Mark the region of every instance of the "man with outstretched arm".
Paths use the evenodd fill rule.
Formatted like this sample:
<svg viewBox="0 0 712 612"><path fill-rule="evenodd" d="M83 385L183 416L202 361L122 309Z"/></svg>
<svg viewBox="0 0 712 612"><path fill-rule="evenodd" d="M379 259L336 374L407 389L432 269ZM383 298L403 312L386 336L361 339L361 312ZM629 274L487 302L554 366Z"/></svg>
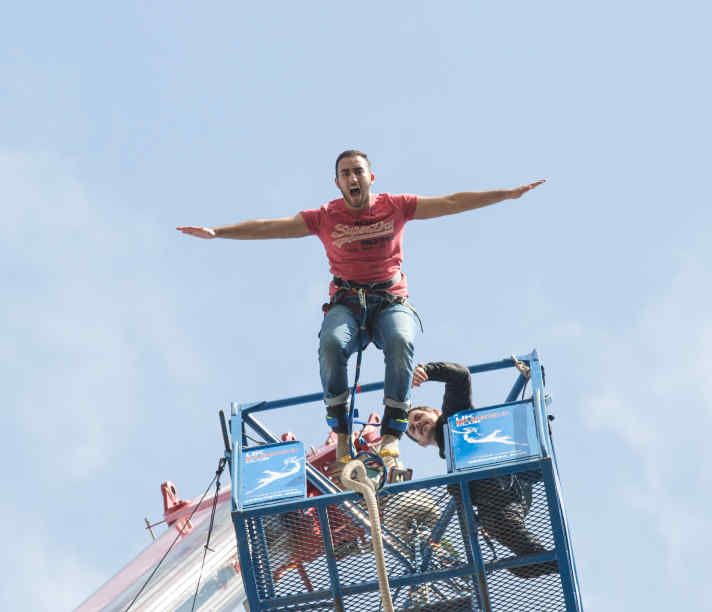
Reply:
<svg viewBox="0 0 712 612"><path fill-rule="evenodd" d="M508 548L518 556L546 551L545 546L526 528L525 521L531 502L531 483L518 476L504 479L487 479L471 481L469 487L473 505L477 507L478 518L486 534ZM426 406L413 407L409 412L406 435L421 446L438 446L440 458L444 458L444 424L452 414L473 409L470 371L465 367L456 363L434 362L415 367L412 386L417 387L429 380L445 383L442 410ZM510 572L521 578L530 578L558 572L558 564L554 561L511 568ZM450 491L459 498L459 487ZM517 369L528 367L520 362Z"/></svg>
<svg viewBox="0 0 712 612"><path fill-rule="evenodd" d="M418 326L417 318L408 302L407 279L401 269L403 228L406 222L415 219L427 219L468 211L509 199L516 199L545 181L538 181L512 189L456 193L448 196L426 197L411 195L371 194L374 177L367 154L356 150L346 150L337 157L335 182L343 196L316 209L304 210L290 217L252 220L214 228L189 226L177 227L180 232L205 239L224 238L248 240L278 238L296 238L316 234L324 245L333 278L329 288L330 303L324 306L325 314L320 333L319 363L329 426L337 433L337 460L348 462L349 444L347 433L348 396L347 363L349 356L372 341L384 352L385 364L381 454L387 465L394 465L399 454L398 441L406 427L414 362L414 342ZM366 334L359 333L364 306Z"/></svg>

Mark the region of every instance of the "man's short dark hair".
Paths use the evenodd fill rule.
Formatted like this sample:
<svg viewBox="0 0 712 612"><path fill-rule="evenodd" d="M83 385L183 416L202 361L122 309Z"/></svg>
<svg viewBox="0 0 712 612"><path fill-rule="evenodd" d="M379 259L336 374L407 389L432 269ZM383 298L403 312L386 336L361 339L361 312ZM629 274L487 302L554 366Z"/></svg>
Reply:
<svg viewBox="0 0 712 612"><path fill-rule="evenodd" d="M338 177L338 166L340 161L345 158L354 157L358 156L363 158L367 162L369 169L371 168L370 161L368 158L367 154L359 150L352 149L346 150L339 154L336 160L335 165L335 173Z"/></svg>

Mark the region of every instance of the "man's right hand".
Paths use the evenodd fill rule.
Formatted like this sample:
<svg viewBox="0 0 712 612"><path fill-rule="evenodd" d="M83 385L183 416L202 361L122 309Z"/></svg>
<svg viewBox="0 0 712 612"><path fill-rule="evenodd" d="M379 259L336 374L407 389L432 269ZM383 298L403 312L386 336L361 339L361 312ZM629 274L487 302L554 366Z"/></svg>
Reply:
<svg viewBox="0 0 712 612"><path fill-rule="evenodd" d="M211 239L216 238L216 232L211 228L206 227L184 226L180 226L175 229L185 234L204 239Z"/></svg>
<svg viewBox="0 0 712 612"><path fill-rule="evenodd" d="M412 387L418 387L423 383L428 380L428 376L422 364L418 364L413 373L413 378Z"/></svg>

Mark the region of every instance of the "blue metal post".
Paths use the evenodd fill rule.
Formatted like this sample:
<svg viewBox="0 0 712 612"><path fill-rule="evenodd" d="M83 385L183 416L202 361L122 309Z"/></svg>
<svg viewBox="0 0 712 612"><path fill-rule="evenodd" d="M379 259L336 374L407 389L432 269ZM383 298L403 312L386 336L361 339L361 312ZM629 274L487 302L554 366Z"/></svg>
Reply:
<svg viewBox="0 0 712 612"><path fill-rule="evenodd" d="M341 612L343 605L342 595L335 558L331 533L330 524L325 506L320 505L317 509L319 520L326 556L327 566L329 571L331 588L335 607L337 612Z"/></svg>
<svg viewBox="0 0 712 612"><path fill-rule="evenodd" d="M575 612L582 610L574 560L566 527L565 520L560 503L560 497L555 480L555 473L550 461L542 462L542 470L547 496L547 501L556 549L557 559L565 599L568 611Z"/></svg>
<svg viewBox="0 0 712 612"><path fill-rule="evenodd" d="M543 456L550 456L550 440L548 434L548 425L546 413L545 393L542 370L536 351L533 350L530 362L532 390L532 398L534 405L534 414L541 450Z"/></svg>
<svg viewBox="0 0 712 612"><path fill-rule="evenodd" d="M440 517L431 532L430 541L433 542L439 543L455 513L456 507L456 503L454 498L451 498L445 510ZM423 555L420 571L423 572L427 570L432 556L432 547L428 547Z"/></svg>
<svg viewBox="0 0 712 612"><path fill-rule="evenodd" d="M236 402L231 402L231 408L230 429L233 446L231 466L230 472L231 476L232 496L232 509L237 511L237 500L239 480L239 464L242 452L243 436L243 426L240 407Z"/></svg>
<svg viewBox="0 0 712 612"><path fill-rule="evenodd" d="M484 564L479 546L478 537L478 522L474 514L472 506L472 501L469 488L469 484L462 479L459 484L467 533L468 538L473 557L475 571L473 577L478 585L477 592L480 607L486 612L492 612Z"/></svg>

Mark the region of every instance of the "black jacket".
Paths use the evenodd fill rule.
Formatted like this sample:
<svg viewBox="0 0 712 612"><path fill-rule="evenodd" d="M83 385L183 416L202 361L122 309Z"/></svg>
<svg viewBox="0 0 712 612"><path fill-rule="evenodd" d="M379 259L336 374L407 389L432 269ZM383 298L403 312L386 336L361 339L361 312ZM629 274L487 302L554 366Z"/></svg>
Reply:
<svg viewBox="0 0 712 612"><path fill-rule="evenodd" d="M471 377L469 370L465 367L456 363L438 362L432 362L423 366L430 381L445 382L445 391L443 396L442 413L435 424L435 439L439 448L440 457L445 459L444 450L444 437L443 426L448 417L460 411L473 409Z"/></svg>

